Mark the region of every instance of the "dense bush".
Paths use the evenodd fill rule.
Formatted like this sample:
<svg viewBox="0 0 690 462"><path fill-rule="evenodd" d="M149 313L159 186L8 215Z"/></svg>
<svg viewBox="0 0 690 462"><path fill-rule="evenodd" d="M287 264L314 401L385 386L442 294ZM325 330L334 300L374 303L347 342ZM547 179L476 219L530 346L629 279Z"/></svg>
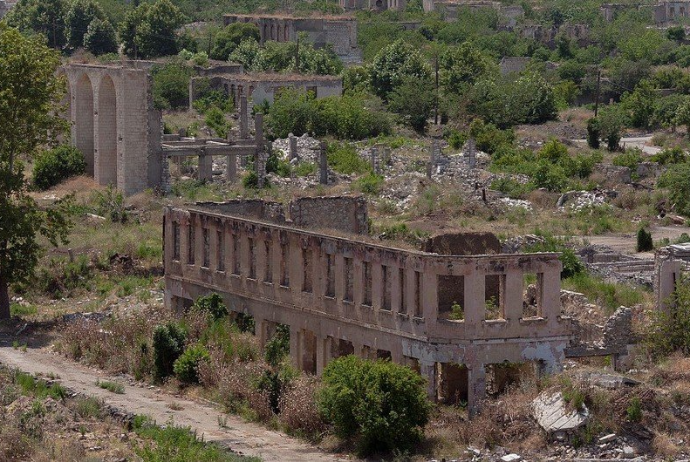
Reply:
<svg viewBox="0 0 690 462"><path fill-rule="evenodd" d="M207 127L211 129L219 138L226 139L230 128L230 123L226 120L225 115L222 110L217 107L213 106L206 112L205 121Z"/></svg>
<svg viewBox="0 0 690 462"><path fill-rule="evenodd" d="M655 311L647 337L647 343L652 353L656 356L663 356L678 351L686 355L690 354L690 278L683 275L676 285L675 291L671 300L665 300L670 306L669 312L661 311Z"/></svg>
<svg viewBox="0 0 690 462"><path fill-rule="evenodd" d="M208 361L210 357L209 353L203 345L192 345L187 348L175 361L173 365L174 374L181 382L188 383L199 383L198 368L201 361Z"/></svg>
<svg viewBox="0 0 690 462"><path fill-rule="evenodd" d="M243 40L252 39L258 42L260 39L260 31L256 25L249 23L234 23L227 26L215 36L213 48L211 51L211 58L224 61L228 59L230 55Z"/></svg>
<svg viewBox="0 0 690 462"><path fill-rule="evenodd" d="M161 109L175 109L184 108L188 105L189 95L189 84L193 71L183 60L177 59L160 66L154 66L152 70L153 82L153 97L156 108Z"/></svg>
<svg viewBox="0 0 690 462"><path fill-rule="evenodd" d="M184 345L186 338L186 331L179 325L173 322L164 325L160 325L155 328L153 335L154 377L158 380L161 380L173 374L175 361L180 357L184 350Z"/></svg>
<svg viewBox="0 0 690 462"><path fill-rule="evenodd" d="M72 176L84 174L86 168L86 163L84 159L84 155L78 149L68 146L61 146L54 149L42 152L36 159L33 169L33 181L36 187L43 189L47 189L58 184L62 181Z"/></svg>
<svg viewBox="0 0 690 462"><path fill-rule="evenodd" d="M329 168L339 173L346 174L360 174L365 173L371 170L371 164L361 157L354 146L349 144L344 144L330 143L327 152Z"/></svg>
<svg viewBox="0 0 690 462"><path fill-rule="evenodd" d="M267 363L273 367L277 367L283 359L289 354L290 344L290 330L288 325L279 324L273 337L266 343L265 350L265 359Z"/></svg>
<svg viewBox="0 0 690 462"><path fill-rule="evenodd" d="M424 379L409 368L384 361L370 361L347 355L329 363L323 374L323 388L319 396L319 407L326 420L333 424L336 432L339 436L348 438L355 437L358 441L361 452L404 450L415 444L420 438L422 429L429 419L430 405L427 399Z"/></svg>
<svg viewBox="0 0 690 462"><path fill-rule="evenodd" d="M209 312L215 320L221 319L228 315L228 311L226 306L223 301L222 297L216 293L213 293L208 295L197 298L194 305L198 309Z"/></svg>
<svg viewBox="0 0 690 462"><path fill-rule="evenodd" d="M587 142L589 147L593 149L599 149L600 145L600 141L601 131L598 119L592 118L587 121Z"/></svg>
<svg viewBox="0 0 690 462"><path fill-rule="evenodd" d="M670 200L675 206L677 212L690 217L690 164L686 163L680 164L671 169L667 170L660 178L658 182L658 186L664 188L668 188Z"/></svg>
<svg viewBox="0 0 690 462"><path fill-rule="evenodd" d="M637 252L644 252L653 250L653 246L654 248L651 232L647 231L642 226L637 233L637 239L636 248Z"/></svg>
<svg viewBox="0 0 690 462"><path fill-rule="evenodd" d="M84 47L90 52L97 56L117 52L118 46L115 30L108 20L94 19L89 25L86 33L84 36Z"/></svg>

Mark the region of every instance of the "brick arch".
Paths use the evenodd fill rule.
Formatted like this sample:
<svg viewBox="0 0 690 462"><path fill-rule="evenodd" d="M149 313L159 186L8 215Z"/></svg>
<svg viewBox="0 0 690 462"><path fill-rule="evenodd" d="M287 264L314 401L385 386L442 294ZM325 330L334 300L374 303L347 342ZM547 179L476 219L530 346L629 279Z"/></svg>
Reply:
<svg viewBox="0 0 690 462"><path fill-rule="evenodd" d="M72 96L75 109L75 134L74 132L75 145L84 155L85 161L87 165L87 174L94 175L94 153L95 149L94 136L94 93L92 81L86 73L83 73L77 78Z"/></svg>
<svg viewBox="0 0 690 462"><path fill-rule="evenodd" d="M117 116L117 96L115 84L110 76L106 75L102 79L99 86L98 97L98 139L95 177L99 184L104 185L113 185L117 186L117 173L118 169L117 148L117 135L118 131Z"/></svg>

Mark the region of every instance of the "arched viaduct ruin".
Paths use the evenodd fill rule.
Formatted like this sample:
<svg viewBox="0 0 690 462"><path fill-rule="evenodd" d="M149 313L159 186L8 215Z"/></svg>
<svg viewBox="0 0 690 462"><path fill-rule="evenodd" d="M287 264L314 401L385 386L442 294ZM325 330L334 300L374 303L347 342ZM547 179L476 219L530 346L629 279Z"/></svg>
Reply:
<svg viewBox="0 0 690 462"><path fill-rule="evenodd" d="M162 154L161 147L162 125L160 111L153 109L150 76L147 70L124 66L107 66L71 64L62 68L58 73L65 76L68 85L66 117L71 123L71 143L84 154L87 165L87 171L100 185L113 185L126 194L132 194L160 184L162 172Z"/></svg>

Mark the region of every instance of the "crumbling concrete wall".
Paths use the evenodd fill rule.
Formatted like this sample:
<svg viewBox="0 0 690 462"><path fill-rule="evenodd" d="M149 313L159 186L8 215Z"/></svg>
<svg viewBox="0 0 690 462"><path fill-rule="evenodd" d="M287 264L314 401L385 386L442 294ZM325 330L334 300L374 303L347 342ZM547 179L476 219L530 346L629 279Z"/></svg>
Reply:
<svg viewBox="0 0 690 462"><path fill-rule="evenodd" d="M387 357L396 363L408 364L427 378L429 395L438 399L440 379L446 394L456 390L466 391L471 411L475 411L486 391L487 365L505 363L539 363L541 371L552 372L560 369L569 340L569 321L560 315L560 262L557 254L458 256L397 249L294 227L277 225L222 213L202 207L180 208L167 207L165 213L165 243L166 307L180 309L199 296L215 291L222 296L230 310L253 316L260 333L266 323L280 323L290 326L290 354L295 366L303 370L320 372L335 355L351 353L365 357ZM439 311L439 280L449 277L461 277L464 288L463 299L458 301L464 308L464 319L445 320ZM497 318L487 319L485 289L487 276L498 276L502 294ZM524 276L536 273L538 313L534 316L523 313ZM464 380L465 373L442 375L449 365L463 365L466 369L466 386L452 383L455 379Z"/></svg>
<svg viewBox="0 0 690 462"><path fill-rule="evenodd" d="M679 244L665 247L656 251L655 256L654 283L656 306L657 310L664 312L669 313L673 305L673 295L676 289L676 285L680 282L682 271L690 265L690 244Z"/></svg>
<svg viewBox="0 0 690 462"><path fill-rule="evenodd" d="M134 194L150 187L159 187L162 175L162 151L161 144L162 130L161 113L153 107L150 75L147 71L125 65L113 66L71 64L61 67L59 73L66 77L68 84L68 98L69 108L66 115L71 124L71 143L83 152L87 165L87 172L101 185L113 185L126 194Z"/></svg>
<svg viewBox="0 0 690 462"><path fill-rule="evenodd" d="M492 233L486 232L477 232L471 233L460 232L456 233L444 233L433 236L426 240L423 250L426 252L444 255L475 255L500 254L502 249L501 244L497 237Z"/></svg>
<svg viewBox="0 0 690 462"><path fill-rule="evenodd" d="M361 196L338 196L336 197L304 197L293 200L290 205L290 217L294 225L314 229L332 229L355 234L368 234L368 216L366 199Z"/></svg>

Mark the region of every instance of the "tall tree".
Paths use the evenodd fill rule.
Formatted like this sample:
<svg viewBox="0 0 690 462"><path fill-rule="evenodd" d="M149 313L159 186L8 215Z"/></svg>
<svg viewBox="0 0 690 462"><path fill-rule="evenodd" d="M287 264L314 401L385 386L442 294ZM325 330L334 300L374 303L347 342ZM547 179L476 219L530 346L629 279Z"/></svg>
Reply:
<svg viewBox="0 0 690 462"><path fill-rule="evenodd" d="M84 46L84 37L88 30L89 25L96 19L103 21L107 18L100 6L92 0L75 0L71 5L67 12L65 20L66 24L68 46L74 49Z"/></svg>
<svg viewBox="0 0 690 462"><path fill-rule="evenodd" d="M60 102L64 94L64 82L55 75L61 60L58 53L47 47L41 37L25 37L17 30L0 24L0 118L3 122L0 126L0 319L7 319L10 315L9 284L29 281L40 255L41 247L37 239L38 235L43 235L54 245L64 241L70 224L64 212L65 202L59 202L54 209L41 210L27 192L28 183L24 177L21 159L33 155L40 146L51 143L66 126L60 115Z"/></svg>
<svg viewBox="0 0 690 462"><path fill-rule="evenodd" d="M24 32L31 31L42 34L47 37L49 46L56 48L61 48L66 44L65 17L67 6L66 0L19 0L16 5L12 8L5 18L8 24L19 29Z"/></svg>
<svg viewBox="0 0 690 462"><path fill-rule="evenodd" d="M178 42L177 29L184 23L184 17L178 8L168 0L159 0L153 4L143 3L128 13L120 28L120 38L124 46L124 50L127 55L148 58L178 54Z"/></svg>
<svg viewBox="0 0 690 462"><path fill-rule="evenodd" d="M371 86L377 96L387 100L389 94L402 84L405 79L410 78L415 78L424 80L428 80L431 75L431 69L424 60L421 54L408 43L401 39L395 42L382 49L376 56L372 64L370 73L371 79Z"/></svg>

